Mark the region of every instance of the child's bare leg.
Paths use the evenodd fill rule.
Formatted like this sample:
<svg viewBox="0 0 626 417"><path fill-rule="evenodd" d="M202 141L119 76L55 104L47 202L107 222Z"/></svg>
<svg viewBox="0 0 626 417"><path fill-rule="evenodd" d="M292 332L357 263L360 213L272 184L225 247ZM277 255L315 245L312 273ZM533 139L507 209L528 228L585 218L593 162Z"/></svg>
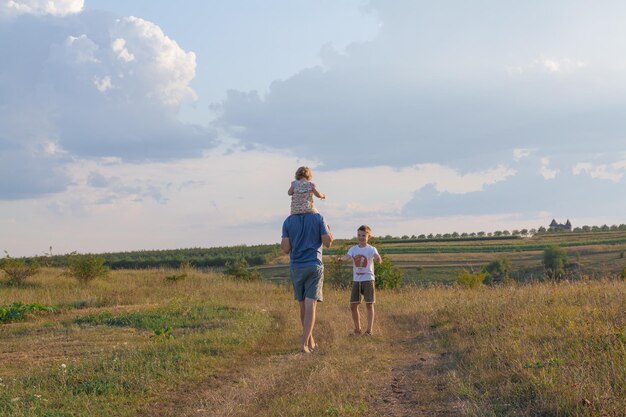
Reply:
<svg viewBox="0 0 626 417"><path fill-rule="evenodd" d="M356 334L360 334L361 332L360 317L358 308L359 304L359 303L354 302L350 304L352 316L354 324L354 333Z"/></svg>
<svg viewBox="0 0 626 417"><path fill-rule="evenodd" d="M366 303L367 315L367 328L366 333L371 334L372 332L375 313L374 308L374 303Z"/></svg>

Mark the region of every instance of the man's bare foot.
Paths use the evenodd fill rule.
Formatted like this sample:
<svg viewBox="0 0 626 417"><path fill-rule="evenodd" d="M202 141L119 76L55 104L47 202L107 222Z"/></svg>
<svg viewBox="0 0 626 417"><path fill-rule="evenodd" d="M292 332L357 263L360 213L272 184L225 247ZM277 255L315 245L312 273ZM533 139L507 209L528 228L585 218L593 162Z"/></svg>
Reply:
<svg viewBox="0 0 626 417"><path fill-rule="evenodd" d="M300 352L302 353L306 353L308 354L313 352L306 346L302 346L304 347L301 347Z"/></svg>

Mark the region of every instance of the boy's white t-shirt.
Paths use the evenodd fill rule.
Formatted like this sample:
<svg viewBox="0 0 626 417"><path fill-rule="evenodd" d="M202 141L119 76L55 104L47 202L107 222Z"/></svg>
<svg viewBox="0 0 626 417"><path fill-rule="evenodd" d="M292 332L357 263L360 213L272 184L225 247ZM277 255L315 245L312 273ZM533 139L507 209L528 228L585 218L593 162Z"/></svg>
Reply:
<svg viewBox="0 0 626 417"><path fill-rule="evenodd" d="M361 282L364 281L375 281L373 257L378 254L378 249L368 244L363 247L356 245L349 249L348 253L353 259L353 280Z"/></svg>

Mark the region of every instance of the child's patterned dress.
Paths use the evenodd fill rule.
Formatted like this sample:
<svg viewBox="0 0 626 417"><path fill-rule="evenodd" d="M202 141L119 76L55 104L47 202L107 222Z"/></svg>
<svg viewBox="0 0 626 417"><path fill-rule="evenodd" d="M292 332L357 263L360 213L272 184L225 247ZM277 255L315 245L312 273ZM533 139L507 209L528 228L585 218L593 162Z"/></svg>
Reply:
<svg viewBox="0 0 626 417"><path fill-rule="evenodd" d="M296 180L292 182L293 192L291 203L291 214L317 213L318 211L315 209L313 199L313 193L314 183L304 180Z"/></svg>

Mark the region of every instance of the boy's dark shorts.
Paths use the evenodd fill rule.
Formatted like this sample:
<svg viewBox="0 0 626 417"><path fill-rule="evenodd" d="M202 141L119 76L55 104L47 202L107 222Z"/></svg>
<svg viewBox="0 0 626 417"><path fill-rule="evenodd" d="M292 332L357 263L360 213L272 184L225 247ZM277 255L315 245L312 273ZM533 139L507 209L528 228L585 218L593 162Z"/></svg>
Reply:
<svg viewBox="0 0 626 417"><path fill-rule="evenodd" d="M361 296L363 296L364 301L367 303L375 303L375 288L374 281L353 281L352 289L351 292L350 303L361 303Z"/></svg>
<svg viewBox="0 0 626 417"><path fill-rule="evenodd" d="M324 267L321 265L298 268L290 268L290 275L294 290L294 298L298 301L303 301L307 298L319 301L323 301L323 277Z"/></svg>

